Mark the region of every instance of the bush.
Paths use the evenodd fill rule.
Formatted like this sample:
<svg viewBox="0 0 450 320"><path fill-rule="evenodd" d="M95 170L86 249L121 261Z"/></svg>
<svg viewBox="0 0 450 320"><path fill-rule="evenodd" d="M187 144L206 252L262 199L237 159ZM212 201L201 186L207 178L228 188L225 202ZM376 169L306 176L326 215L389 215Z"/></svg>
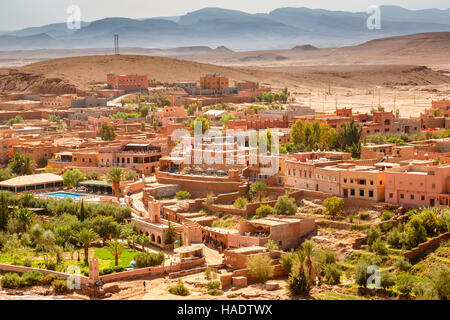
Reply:
<svg viewBox="0 0 450 320"><path fill-rule="evenodd" d="M393 218L395 214L393 212L389 211L384 211L381 216L381 220L384 221L385 221L389 220Z"/></svg>
<svg viewBox="0 0 450 320"><path fill-rule="evenodd" d="M386 290L389 288L393 287L395 284L395 276L388 271L384 270L386 271L382 271L380 275L381 276L380 287Z"/></svg>
<svg viewBox="0 0 450 320"><path fill-rule="evenodd" d="M104 268L100 270L99 274L101 275L105 275L113 273L113 270L112 269L107 267L108 268Z"/></svg>
<svg viewBox="0 0 450 320"><path fill-rule="evenodd" d="M271 239L269 239L267 243L263 246L265 247L272 250L279 250L279 248L277 244Z"/></svg>
<svg viewBox="0 0 450 320"><path fill-rule="evenodd" d="M340 283L340 278L342 274L342 273L337 264L333 263L325 265L324 272L325 283L333 285L336 285Z"/></svg>
<svg viewBox="0 0 450 320"><path fill-rule="evenodd" d="M206 284L207 289L210 290L215 289L219 289L221 284L220 281L211 281Z"/></svg>
<svg viewBox="0 0 450 320"><path fill-rule="evenodd" d="M218 296L223 295L223 291L219 289L212 289L208 291L208 294L215 296Z"/></svg>
<svg viewBox="0 0 450 320"><path fill-rule="evenodd" d="M234 293L232 294L227 295L227 298L236 298L238 295Z"/></svg>
<svg viewBox="0 0 450 320"><path fill-rule="evenodd" d="M273 276L274 268L272 264L272 259L268 255L264 254L259 254L248 258L247 263L247 267L249 270L249 274L254 277L259 279L259 280L264 283Z"/></svg>
<svg viewBox="0 0 450 320"><path fill-rule="evenodd" d="M291 272L293 261L293 260L296 256L296 253L293 251L285 253L282 254L280 263L282 268L287 272Z"/></svg>
<svg viewBox="0 0 450 320"><path fill-rule="evenodd" d="M23 281L19 274L15 273L5 273L1 278L1 283L3 288L19 288L23 286Z"/></svg>
<svg viewBox="0 0 450 320"><path fill-rule="evenodd" d="M256 210L255 217L260 218L265 217L274 213L274 209L271 206L267 205L262 205Z"/></svg>
<svg viewBox="0 0 450 320"><path fill-rule="evenodd" d="M365 211L361 212L360 212L358 216L359 216L359 219L364 220L368 220L370 218L370 214L367 212L363 212Z"/></svg>
<svg viewBox="0 0 450 320"><path fill-rule="evenodd" d="M388 250L386 246L386 243L379 238L374 242L373 242L370 248L372 252L374 252L380 255L386 255L388 254Z"/></svg>
<svg viewBox="0 0 450 320"><path fill-rule="evenodd" d="M328 214L334 217L338 215L342 212L344 204L344 200L342 198L334 197L329 197L323 201L323 205L325 206L327 214Z"/></svg>
<svg viewBox="0 0 450 320"><path fill-rule="evenodd" d="M68 288L66 280L54 280L52 283L52 287L55 294L63 294L70 293L72 290Z"/></svg>
<svg viewBox="0 0 450 320"><path fill-rule="evenodd" d="M367 244L370 248L374 242L380 238L381 234L381 232L379 228L375 226L371 226L366 232L367 238Z"/></svg>
<svg viewBox="0 0 450 320"><path fill-rule="evenodd" d="M177 285L170 287L168 291L172 294L182 296L186 296L190 295L190 291L184 285L184 284L181 279L179 279Z"/></svg>
<svg viewBox="0 0 450 320"><path fill-rule="evenodd" d="M295 276L291 275L288 280L287 287L287 289L290 294L297 295L304 295L309 294L309 293L311 289L307 278L302 271L299 274Z"/></svg>
<svg viewBox="0 0 450 320"><path fill-rule="evenodd" d="M22 276L22 280L24 284L24 285L29 286L39 285L44 276L42 273L35 270L34 270L26 272Z"/></svg>
<svg viewBox="0 0 450 320"><path fill-rule="evenodd" d="M355 269L354 280L355 278L355 283L359 285L360 286L366 287L367 285L367 281L370 275L367 272L367 268L368 268L370 264L369 263L366 259L361 259L358 263Z"/></svg>
<svg viewBox="0 0 450 320"><path fill-rule="evenodd" d="M191 194L187 191L181 190L176 193L176 198L180 200L186 199L190 199L191 198Z"/></svg>
<svg viewBox="0 0 450 320"><path fill-rule="evenodd" d="M44 285L51 285L53 281L57 280L60 278L57 275L53 274L46 274L41 280L41 284Z"/></svg>
<svg viewBox="0 0 450 320"><path fill-rule="evenodd" d="M205 277L208 279L212 278L211 277L211 267L207 266L209 267L206 267L205 272Z"/></svg>
<svg viewBox="0 0 450 320"><path fill-rule="evenodd" d="M136 267L138 268L151 267L160 265L164 262L165 258L165 256L163 252L155 253L145 252L141 252L137 254L133 257L133 258L136 263Z"/></svg>
<svg viewBox="0 0 450 320"><path fill-rule="evenodd" d="M400 293L406 295L410 294L413 288L414 284L414 282L412 278L409 274L402 274L398 276L396 281L397 289Z"/></svg>
<svg viewBox="0 0 450 320"><path fill-rule="evenodd" d="M234 208L241 209L245 209L248 203L248 201L247 199L243 197L238 197L233 204Z"/></svg>
<svg viewBox="0 0 450 320"><path fill-rule="evenodd" d="M214 193L210 192L212 193L208 193L206 199L205 197L205 202L206 204L210 204L210 205L214 204Z"/></svg>
<svg viewBox="0 0 450 320"><path fill-rule="evenodd" d="M124 267L120 266L115 266L112 268L114 272L122 272L126 269Z"/></svg>
<svg viewBox="0 0 450 320"><path fill-rule="evenodd" d="M433 268L429 274L429 278L430 278L433 290L436 294L439 299L444 300L450 300L450 267L440 263L437 267Z"/></svg>
<svg viewBox="0 0 450 320"><path fill-rule="evenodd" d="M395 261L393 265L396 270L401 271L407 272L411 269L412 265L411 264L407 259L402 256L403 257L400 257Z"/></svg>
<svg viewBox="0 0 450 320"><path fill-rule="evenodd" d="M298 208L295 202L295 199L288 196L289 195L285 195L283 196L279 196L276 203L274 207L274 212L279 215L294 215L296 212Z"/></svg>
<svg viewBox="0 0 450 320"><path fill-rule="evenodd" d="M394 248L399 249L402 247L402 235L398 229L399 228L393 228L387 235L387 243Z"/></svg>

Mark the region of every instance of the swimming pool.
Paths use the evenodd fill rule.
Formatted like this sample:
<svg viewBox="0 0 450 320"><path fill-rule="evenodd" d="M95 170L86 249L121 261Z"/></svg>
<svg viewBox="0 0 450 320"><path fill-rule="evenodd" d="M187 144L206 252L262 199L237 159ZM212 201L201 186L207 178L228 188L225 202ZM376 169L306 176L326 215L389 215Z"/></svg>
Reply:
<svg viewBox="0 0 450 320"><path fill-rule="evenodd" d="M45 194L47 196L51 196L61 198L76 198L88 196L84 194L71 193L67 192L54 192L53 193L49 193Z"/></svg>

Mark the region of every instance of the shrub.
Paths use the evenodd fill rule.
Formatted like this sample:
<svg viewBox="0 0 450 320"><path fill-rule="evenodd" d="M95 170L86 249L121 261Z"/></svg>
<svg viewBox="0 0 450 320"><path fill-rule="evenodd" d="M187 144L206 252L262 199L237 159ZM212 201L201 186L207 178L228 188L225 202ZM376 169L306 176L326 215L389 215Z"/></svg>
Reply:
<svg viewBox="0 0 450 320"><path fill-rule="evenodd" d="M233 204L234 208L241 209L245 209L248 203L248 201L247 199L243 197L238 197Z"/></svg>
<svg viewBox="0 0 450 320"><path fill-rule="evenodd" d="M63 294L70 293L72 290L68 288L66 280L54 280L52 283L52 287L55 294Z"/></svg>
<svg viewBox="0 0 450 320"><path fill-rule="evenodd" d="M370 248L371 250L372 251L380 255L384 255L388 254L388 250L386 246L386 243L379 238L374 242L373 242Z"/></svg>
<svg viewBox="0 0 450 320"><path fill-rule="evenodd" d="M190 295L190 291L184 285L184 284L181 279L179 279L177 285L173 286L169 288L169 292L172 294L182 296L186 296Z"/></svg>
<svg viewBox="0 0 450 320"><path fill-rule="evenodd" d="M353 223L354 217L355 219L355 214L350 214L348 217L349 222L352 223Z"/></svg>
<svg viewBox="0 0 450 320"><path fill-rule="evenodd" d="M208 279L212 278L211 277L211 269L208 265L208 267L206 267L205 272L205 277Z"/></svg>
<svg viewBox="0 0 450 320"><path fill-rule="evenodd" d="M393 218L395 214L393 212L389 211L384 211L381 216L381 220L384 221L385 221L389 220Z"/></svg>
<svg viewBox="0 0 450 320"><path fill-rule="evenodd" d="M104 268L100 270L99 274L101 275L105 275L113 273L113 270L112 269L107 267L108 268Z"/></svg>
<svg viewBox="0 0 450 320"><path fill-rule="evenodd" d="M277 244L271 239L269 239L267 243L263 246L265 247L272 250L279 250L279 248Z"/></svg>
<svg viewBox="0 0 450 320"><path fill-rule="evenodd" d="M360 286L366 287L367 285L367 281L370 275L367 273L367 269L369 266L369 262L365 259L361 259L358 263L355 269L354 280L355 278L355 283L359 285Z"/></svg>
<svg viewBox="0 0 450 320"><path fill-rule="evenodd" d="M298 273L300 274L294 276L292 275L291 275L288 280L287 287L288 292L294 295L306 294L310 294L309 293L311 289L307 278L303 272Z"/></svg>
<svg viewBox="0 0 450 320"><path fill-rule="evenodd" d="M211 281L206 284L207 289L210 290L215 289L219 289L221 284L220 281Z"/></svg>
<svg viewBox="0 0 450 320"><path fill-rule="evenodd" d="M53 274L46 274L41 280L41 284L44 285L51 285L54 280L58 280L60 278L57 275Z"/></svg>
<svg viewBox="0 0 450 320"><path fill-rule="evenodd" d="M293 251L285 253L282 254L280 263L282 268L287 272L291 272L293 261L293 260L296 256L296 253Z"/></svg>
<svg viewBox="0 0 450 320"><path fill-rule="evenodd" d="M438 266L432 269L429 275L431 281L432 287L438 298L442 300L450 300L450 267L443 264L439 264Z"/></svg>
<svg viewBox="0 0 450 320"><path fill-rule="evenodd" d="M136 263L136 267L139 268L149 267L161 265L164 261L165 260L165 256L163 252L155 253L145 252L141 252L137 254L133 257L133 258Z"/></svg>
<svg viewBox="0 0 450 320"><path fill-rule="evenodd" d="M371 226L366 232L367 238L367 244L370 248L372 245L376 240L380 238L381 234L381 233L379 228L375 226Z"/></svg>
<svg viewBox="0 0 450 320"><path fill-rule="evenodd" d="M42 273L35 270L34 270L26 272L22 276L22 280L24 284L24 285L29 286L39 285L44 276Z"/></svg>
<svg viewBox="0 0 450 320"><path fill-rule="evenodd" d="M403 257L399 257L393 264L396 270L401 271L407 272L411 269L412 265L411 264L407 259L402 256Z"/></svg>
<svg viewBox="0 0 450 320"><path fill-rule="evenodd" d="M176 193L176 198L180 200L186 199L190 199L191 198L191 194L187 191L183 190L181 190Z"/></svg>
<svg viewBox="0 0 450 320"><path fill-rule="evenodd" d="M323 205L325 206L327 214L328 214L334 217L338 215L342 212L344 204L344 200L342 198L334 197L329 197L323 201Z"/></svg>
<svg viewBox="0 0 450 320"><path fill-rule="evenodd" d="M394 248L400 249L402 246L402 235L399 231L398 228L393 228L387 235L387 243Z"/></svg>
<svg viewBox="0 0 450 320"><path fill-rule="evenodd" d="M15 273L5 273L1 278L1 284L3 288L19 288L23 286L23 281L19 274Z"/></svg>
<svg viewBox="0 0 450 320"><path fill-rule="evenodd" d="M236 298L238 295L234 293L232 294L227 295L227 298Z"/></svg>
<svg viewBox="0 0 450 320"><path fill-rule="evenodd" d="M267 205L261 205L256 211L255 216L258 218L265 217L274 213L274 209L271 206Z"/></svg>
<svg viewBox="0 0 450 320"><path fill-rule="evenodd" d="M411 293L412 290L414 285L414 282L412 278L409 274L402 274L398 276L396 281L397 289L400 293L406 295L410 293Z"/></svg>
<svg viewBox="0 0 450 320"><path fill-rule="evenodd" d="M295 202L295 199L288 196L289 195L285 195L283 196L279 196L276 203L274 207L274 212L279 215L294 215L296 212L298 208Z"/></svg>
<svg viewBox="0 0 450 320"><path fill-rule="evenodd" d="M364 220L368 220L370 218L370 214L367 212L363 212L365 211L361 212L360 212L358 216L359 216L359 219Z"/></svg>
<svg viewBox="0 0 450 320"><path fill-rule="evenodd" d="M337 264L333 263L331 264L327 264L324 269L324 271L325 283L333 285L336 285L340 283L340 278L342 273Z"/></svg>
<svg viewBox="0 0 450 320"><path fill-rule="evenodd" d="M259 254L248 258L247 263L247 267L249 270L249 274L257 278L264 283L273 276L274 268L272 264L272 259L268 255L264 254Z"/></svg>
<svg viewBox="0 0 450 320"><path fill-rule="evenodd" d="M382 271L380 275L381 276L380 283L381 288L385 289L385 290L394 286L395 284L395 276L388 271L384 270L386 271Z"/></svg>
<svg viewBox="0 0 450 320"><path fill-rule="evenodd" d="M115 266L112 268L114 272L122 272L126 269L124 267L120 266Z"/></svg>
<svg viewBox="0 0 450 320"><path fill-rule="evenodd" d="M208 291L208 294L215 296L218 296L223 295L223 291L219 289L212 289Z"/></svg>
<svg viewBox="0 0 450 320"><path fill-rule="evenodd" d="M205 202L206 204L210 204L210 205L214 204L214 193L210 192L212 193L208 193L206 199L205 197Z"/></svg>
<svg viewBox="0 0 450 320"><path fill-rule="evenodd" d="M25 258L23 262L23 265L26 267L31 267L32 265L32 261L30 259L26 258Z"/></svg>

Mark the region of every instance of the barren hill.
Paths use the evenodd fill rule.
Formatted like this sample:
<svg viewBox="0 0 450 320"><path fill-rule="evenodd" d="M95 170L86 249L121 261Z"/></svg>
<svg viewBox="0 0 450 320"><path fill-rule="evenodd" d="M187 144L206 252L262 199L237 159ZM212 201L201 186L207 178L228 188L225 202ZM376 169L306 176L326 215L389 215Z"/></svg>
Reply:
<svg viewBox="0 0 450 320"><path fill-rule="evenodd" d="M105 83L107 74L111 72L119 74L146 74L151 79L163 82L186 81L198 81L201 75L212 73L218 73L228 77L233 81L258 81L263 85L278 87L295 87L299 86L322 87L326 84L331 84L336 87L355 88L361 88L369 86L383 86L387 87L398 86L437 85L450 82L450 78L441 73L432 70L424 66L404 65L362 65L306 66L252 67L229 67L161 57L130 55L103 55L65 58L43 61L18 68L13 71L6 69L0 70L0 91L26 91L56 93L73 92L76 88L85 92L92 85Z"/></svg>

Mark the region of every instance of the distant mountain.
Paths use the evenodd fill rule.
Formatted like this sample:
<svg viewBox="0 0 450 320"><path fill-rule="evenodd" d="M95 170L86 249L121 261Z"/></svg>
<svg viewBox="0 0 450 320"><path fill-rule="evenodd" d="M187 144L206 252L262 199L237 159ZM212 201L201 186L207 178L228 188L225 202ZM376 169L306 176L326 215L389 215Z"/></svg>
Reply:
<svg viewBox="0 0 450 320"><path fill-rule="evenodd" d="M320 9L298 8L279 8L268 13L250 14L242 11L217 8L204 8L181 16L144 19L117 18L106 18L88 23L84 22L80 30L69 30L64 23L54 24L0 34L0 49L5 50L32 49L67 49L113 47L113 34L119 34L119 42L122 47L165 48L206 46L211 47L224 46L236 50L285 49L307 43L317 47L328 47L358 44L374 39L418 33L450 31L450 10L429 9L425 10L409 10L394 6L381 6L381 30L369 30L366 25L369 14L362 12L331 11Z"/></svg>

